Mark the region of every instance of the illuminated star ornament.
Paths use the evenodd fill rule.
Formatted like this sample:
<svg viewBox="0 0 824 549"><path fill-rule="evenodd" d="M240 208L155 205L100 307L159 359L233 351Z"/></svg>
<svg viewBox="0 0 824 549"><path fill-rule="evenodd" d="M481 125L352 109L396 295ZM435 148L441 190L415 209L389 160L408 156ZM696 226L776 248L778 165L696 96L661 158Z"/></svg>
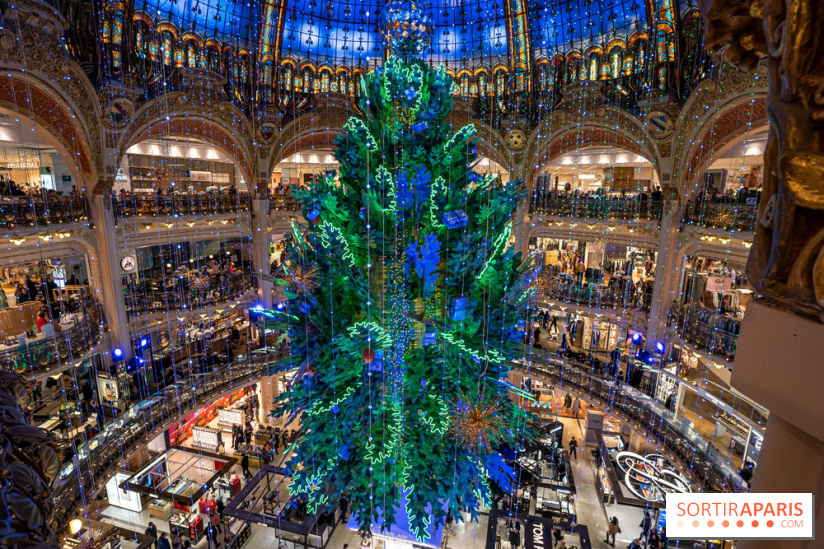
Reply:
<svg viewBox="0 0 824 549"><path fill-rule="evenodd" d="M318 271L317 267L310 267L296 262L286 267L286 279L289 284L289 290L298 295L306 293L312 294L317 288L317 277Z"/></svg>
<svg viewBox="0 0 824 549"><path fill-rule="evenodd" d="M501 414L504 408L499 397L487 397L484 391L468 399L462 391L459 399L450 405L450 426L449 431L458 444L471 454L488 453L496 444L504 439L505 422Z"/></svg>

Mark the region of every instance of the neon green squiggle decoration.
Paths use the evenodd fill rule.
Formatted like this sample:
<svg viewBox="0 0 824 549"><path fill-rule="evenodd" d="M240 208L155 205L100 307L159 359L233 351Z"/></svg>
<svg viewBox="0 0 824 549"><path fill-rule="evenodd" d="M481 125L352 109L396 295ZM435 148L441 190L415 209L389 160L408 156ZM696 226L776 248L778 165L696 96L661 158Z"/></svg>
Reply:
<svg viewBox="0 0 824 549"><path fill-rule="evenodd" d="M354 389L352 387L348 387L343 396L336 400L332 401L326 406L322 406L316 409L314 407L306 412L308 415L313 416L326 413L336 406L342 403L346 400L354 393Z"/></svg>
<svg viewBox="0 0 824 549"><path fill-rule="evenodd" d="M375 333L374 340L376 344L375 347L384 347L391 344L391 338L380 325L374 322L364 321L356 323L348 328L350 337L359 337L364 330L368 333L370 338L373 338L372 334Z"/></svg>
<svg viewBox="0 0 824 549"><path fill-rule="evenodd" d="M462 128L451 137L445 142L441 149L443 152L448 154L448 152L452 146L456 143L459 138L463 139L464 138L469 139L475 134L477 130L473 124L468 124Z"/></svg>
<svg viewBox="0 0 824 549"><path fill-rule="evenodd" d="M341 230L328 221L324 221L319 227L319 235L323 248L329 248L331 239L339 241L343 246L345 251L341 259L348 260L350 267L354 267L356 263L354 255L351 251L349 244L344 237Z"/></svg>
<svg viewBox="0 0 824 549"><path fill-rule="evenodd" d="M389 197L389 209L393 214L397 211L398 207L396 193L395 182L391 173L383 166L379 166L377 170L376 177L377 182L385 189L386 189Z"/></svg>
<svg viewBox="0 0 824 549"><path fill-rule="evenodd" d="M344 126L344 129L356 134L361 131L365 133L370 152L374 152L378 151L378 143L373 136L363 121L359 118L351 117Z"/></svg>
<svg viewBox="0 0 824 549"><path fill-rule="evenodd" d="M488 258L485 262L484 267L476 277L476 281L482 277L491 263L495 259L502 253L504 248L510 237L512 229L511 223L508 223L500 234L496 238L493 242L492 250Z"/></svg>
<svg viewBox="0 0 824 549"><path fill-rule="evenodd" d="M428 426L433 433L441 435L445 433L449 425L449 409L447 405L441 397L430 392L427 396L439 402L439 423L436 427L434 419L430 416L428 416L422 419L422 423Z"/></svg>
<svg viewBox="0 0 824 549"><path fill-rule="evenodd" d="M490 362L494 364L501 364L506 362L506 358L501 353L495 349L490 349L487 354L480 350L473 349L462 339L455 332L443 332L443 339L456 346L461 352L477 356L480 360Z"/></svg>
<svg viewBox="0 0 824 549"><path fill-rule="evenodd" d="M438 209L436 201L436 197L440 194L445 195L446 185L444 178L440 176L436 178L431 187L431 193L429 211L432 228L436 228L443 225L437 217Z"/></svg>

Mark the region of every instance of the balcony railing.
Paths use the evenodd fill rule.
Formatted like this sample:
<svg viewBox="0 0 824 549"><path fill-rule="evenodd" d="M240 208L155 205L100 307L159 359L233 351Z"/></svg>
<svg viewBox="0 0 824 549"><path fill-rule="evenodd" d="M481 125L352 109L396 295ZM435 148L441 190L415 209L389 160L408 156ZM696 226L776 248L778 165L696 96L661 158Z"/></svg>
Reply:
<svg viewBox="0 0 824 549"><path fill-rule="evenodd" d="M728 361L733 361L736 349L740 328L741 321L697 303L693 303L677 307L673 312L672 316L675 323L674 327L683 339L699 348L724 357Z"/></svg>
<svg viewBox="0 0 824 549"><path fill-rule="evenodd" d="M603 408L627 419L643 428L647 436L658 441L681 461L685 467L691 469L691 480L701 486L704 491L734 491L743 487L743 482L726 460L720 459L716 450L692 428L683 417L675 418L674 414L652 398L631 386L589 372L589 366L555 358L546 353L538 352L527 368L523 363L515 366L534 376L541 376L551 379L556 385L571 388Z"/></svg>
<svg viewBox="0 0 824 549"><path fill-rule="evenodd" d="M531 213L549 216L567 217L581 219L635 221L658 220L662 217L663 201L643 200L639 198L626 198L599 196L578 195L565 192L549 192L539 191L532 197Z"/></svg>
<svg viewBox="0 0 824 549"><path fill-rule="evenodd" d="M127 456L141 444L145 444L149 436L153 437L156 431L167 428L173 422L182 420L187 414L216 400L221 394L267 375L272 375L281 369L276 362L283 354L285 347L266 351L260 350L231 365L226 365L197 377L196 381L172 385L136 405L107 425L105 429L90 441L77 447L81 470L78 474L73 461L66 462L55 484L55 512L51 520L59 527L66 525L70 519L77 515L84 491L95 489L95 483L114 473L120 464L122 456ZM80 490L78 479L82 479L84 490Z"/></svg>
<svg viewBox="0 0 824 549"><path fill-rule="evenodd" d="M141 314L199 308L218 304L239 298L254 287L252 277L246 273L234 273L236 274L202 275L195 279L182 275L171 276L160 279L142 279L137 282L127 284L125 291L125 304L128 319Z"/></svg>
<svg viewBox="0 0 824 549"><path fill-rule="evenodd" d="M547 298L589 307L616 309L638 309L649 310L652 297L652 285L643 285L640 291L636 285L625 279L621 281L614 278L611 284L587 281L585 276L580 277L564 274L550 274L539 279L539 290L542 296Z"/></svg>
<svg viewBox="0 0 824 549"><path fill-rule="evenodd" d="M0 368L22 374L45 372L61 364L74 360L96 347L102 336L101 324L105 319L100 305L92 303L76 313L63 315L62 322L54 321L54 325L59 325L61 330L53 335L21 344L8 346L0 351Z"/></svg>
<svg viewBox="0 0 824 549"><path fill-rule="evenodd" d="M754 231L758 213L758 204L753 204L730 202L695 201L688 204L685 219L688 223L705 227L729 230L744 231Z"/></svg>
<svg viewBox="0 0 824 549"><path fill-rule="evenodd" d="M269 197L269 204L270 210L281 211L301 211L301 203L295 198L289 194L283 193L272 193Z"/></svg>
<svg viewBox="0 0 824 549"><path fill-rule="evenodd" d="M209 192L210 193L189 194L156 195L152 193L135 193L131 195L121 195L112 199L115 219L134 217L174 217L190 215L221 214L249 211L251 206L250 195L246 193L236 194Z"/></svg>
<svg viewBox="0 0 824 549"><path fill-rule="evenodd" d="M12 196L5 196L0 199L0 227L7 229L30 227L41 227L56 224L75 223L88 220L89 216L88 206L84 197L78 196L53 197L47 198L26 196L22 197Z"/></svg>

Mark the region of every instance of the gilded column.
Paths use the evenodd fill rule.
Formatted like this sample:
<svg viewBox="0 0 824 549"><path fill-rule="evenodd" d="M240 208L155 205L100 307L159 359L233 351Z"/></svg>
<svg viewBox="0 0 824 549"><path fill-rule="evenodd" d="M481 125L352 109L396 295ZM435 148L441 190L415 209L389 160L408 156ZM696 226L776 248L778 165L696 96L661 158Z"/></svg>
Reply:
<svg viewBox="0 0 824 549"><path fill-rule="evenodd" d="M741 328L732 385L771 410L765 440L755 472L752 490L760 492L813 492L817 506L815 524L818 532L824 531L824 417L820 388L824 385L824 370L820 363L824 352L824 156L824 27L824 4L819 0L704 0L701 7L707 24L707 47L718 49L723 47L728 61L751 72L764 57L769 68L768 101L770 133L764 156L763 190L754 242L747 268L748 278L761 296L748 307ZM821 541L743 541L739 547L804 548L819 547Z"/></svg>

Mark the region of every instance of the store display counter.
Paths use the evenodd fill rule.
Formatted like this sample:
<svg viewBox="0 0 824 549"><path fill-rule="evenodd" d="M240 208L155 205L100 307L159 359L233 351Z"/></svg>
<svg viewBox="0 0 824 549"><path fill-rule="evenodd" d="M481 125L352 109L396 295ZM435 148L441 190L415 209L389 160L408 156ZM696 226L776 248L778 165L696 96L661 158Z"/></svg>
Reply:
<svg viewBox="0 0 824 549"><path fill-rule="evenodd" d="M218 410L218 425L225 427L231 427L235 425L245 426L245 413L241 410L233 408L222 408Z"/></svg>
<svg viewBox="0 0 824 549"><path fill-rule="evenodd" d="M575 495L569 490L558 489L557 487L548 485L538 485L536 488L536 513L546 515L558 515L563 519L569 522L575 522Z"/></svg>
<svg viewBox="0 0 824 549"><path fill-rule="evenodd" d="M197 425L192 428L192 447L201 448L213 451L217 451L222 441L221 430L205 426L197 426Z"/></svg>
<svg viewBox="0 0 824 549"><path fill-rule="evenodd" d="M196 545L205 533L204 521L200 515L192 513L184 513L176 511L169 520L169 527L177 526L183 534L188 536L192 545Z"/></svg>
<svg viewBox="0 0 824 549"><path fill-rule="evenodd" d="M166 501L159 499L154 499L149 504L149 516L165 520L170 520L173 510L173 506L172 502Z"/></svg>

